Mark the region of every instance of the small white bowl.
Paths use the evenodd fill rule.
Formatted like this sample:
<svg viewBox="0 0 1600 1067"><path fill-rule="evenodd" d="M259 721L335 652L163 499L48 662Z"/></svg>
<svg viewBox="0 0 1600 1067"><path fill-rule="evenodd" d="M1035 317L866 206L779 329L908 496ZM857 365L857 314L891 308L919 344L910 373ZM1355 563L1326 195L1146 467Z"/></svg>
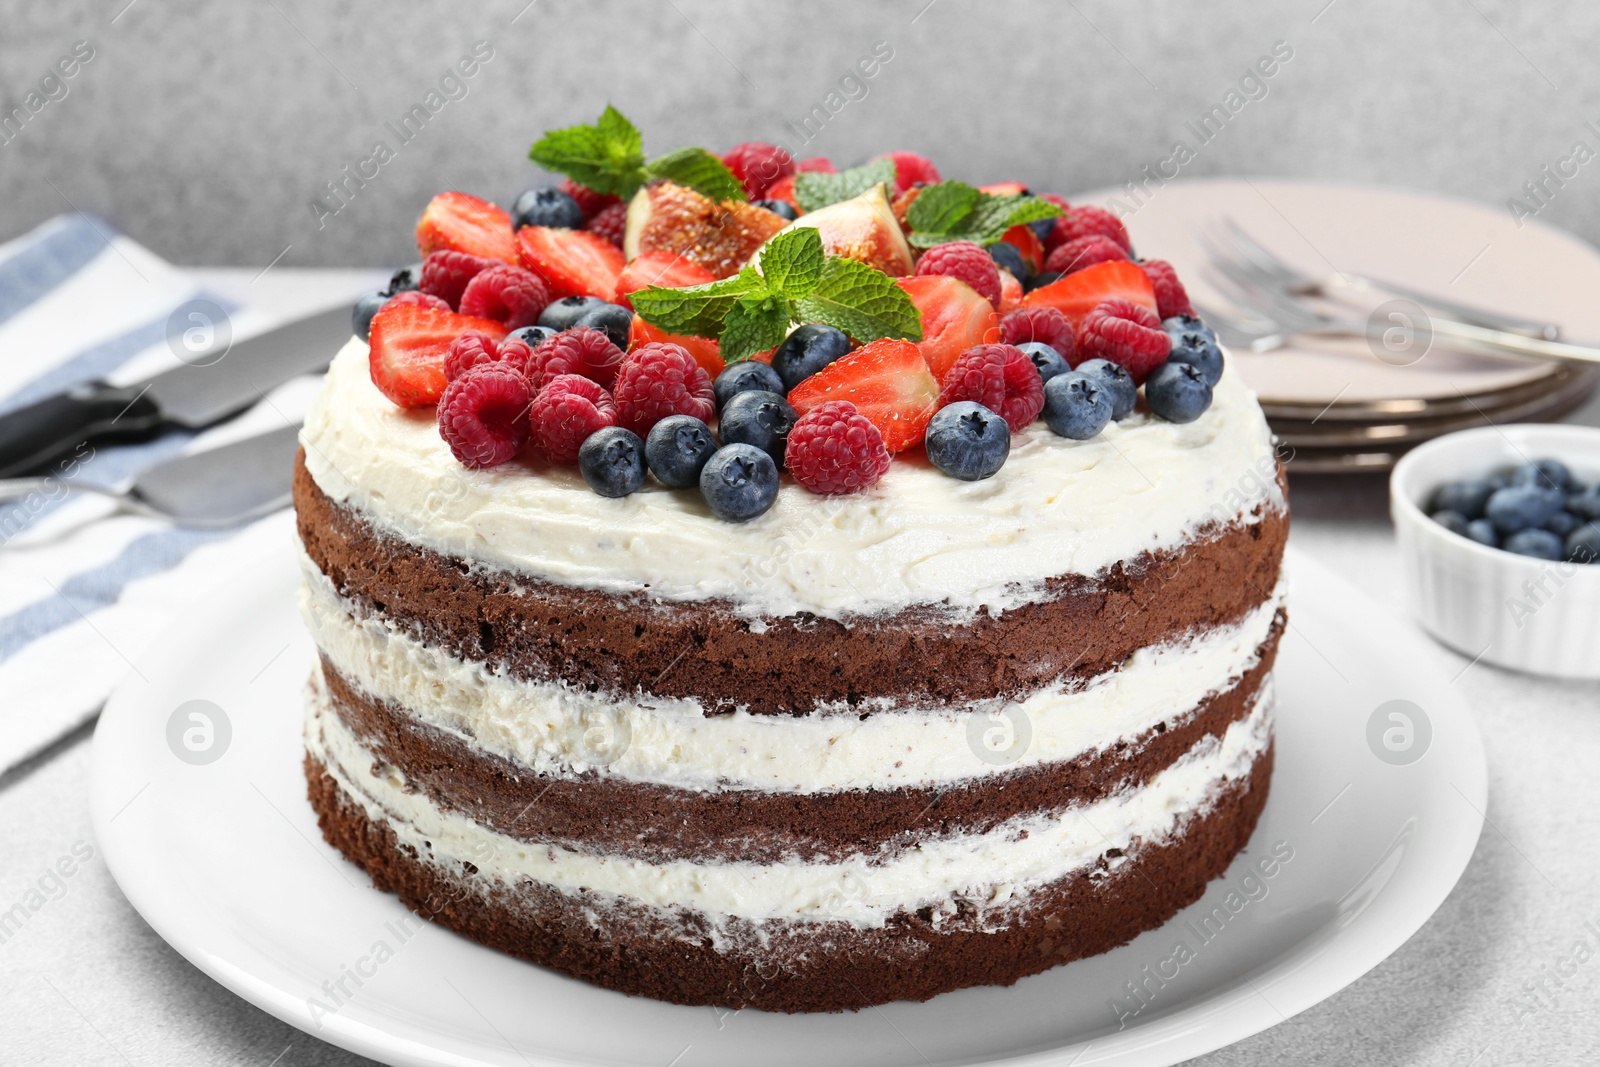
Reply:
<svg viewBox="0 0 1600 1067"><path fill-rule="evenodd" d="M1429 518L1425 510L1436 490L1445 482L1484 476L1495 470L1546 457L1562 460L1586 486L1600 479L1600 429L1550 424L1518 424L1456 432L1430 441L1407 453L1392 470L1390 499L1408 597L1422 625L1445 644L1470 657L1512 669L1565 678L1600 678L1600 565L1550 562L1489 548L1451 532Z"/></svg>

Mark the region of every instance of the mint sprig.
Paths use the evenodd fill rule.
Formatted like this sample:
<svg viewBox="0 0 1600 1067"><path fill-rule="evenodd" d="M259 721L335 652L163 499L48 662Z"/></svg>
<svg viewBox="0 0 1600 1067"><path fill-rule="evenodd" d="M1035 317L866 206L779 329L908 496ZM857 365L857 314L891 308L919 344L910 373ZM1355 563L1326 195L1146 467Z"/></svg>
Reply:
<svg viewBox="0 0 1600 1067"><path fill-rule="evenodd" d="M1013 226L1060 216L1063 212L1058 206L1040 198L1025 194L994 196L959 181L946 181L925 187L907 211L907 219L912 231L908 239L913 246L924 248L954 241L971 241L984 245L1000 240L1005 232Z"/></svg>
<svg viewBox="0 0 1600 1067"><path fill-rule="evenodd" d="M825 254L818 230L801 225L770 240L760 253L758 269L748 266L732 278L682 289L651 287L629 294L635 313L668 333L718 337L723 361L733 363L775 346L784 339L792 322L820 322L837 327L863 343L889 336L917 341L923 337L920 314L908 296L889 276L859 261Z"/></svg>
<svg viewBox="0 0 1600 1067"><path fill-rule="evenodd" d="M609 103L595 124L548 131L530 149L529 158L547 170L564 175L594 191L628 199L647 181L665 178L716 200L747 200L744 187L720 159L700 147L684 147L649 160L644 153L641 132Z"/></svg>
<svg viewBox="0 0 1600 1067"><path fill-rule="evenodd" d="M803 211L808 212L858 196L880 183L886 184L892 190L897 175L893 159L882 159L865 165L836 173L801 172L796 174L794 186L796 200Z"/></svg>

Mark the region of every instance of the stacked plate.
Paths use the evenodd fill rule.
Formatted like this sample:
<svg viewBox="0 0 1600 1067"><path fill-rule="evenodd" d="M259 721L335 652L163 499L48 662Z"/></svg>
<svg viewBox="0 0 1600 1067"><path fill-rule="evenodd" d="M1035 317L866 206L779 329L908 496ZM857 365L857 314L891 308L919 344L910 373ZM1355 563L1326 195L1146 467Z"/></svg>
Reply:
<svg viewBox="0 0 1600 1067"><path fill-rule="evenodd" d="M1489 207L1396 190L1259 179L1186 181L1086 194L1082 201L1102 204L1122 215L1140 253L1171 260L1196 303L1228 310L1230 303L1211 268L1200 235L1230 219L1280 259L1314 278L1344 272L1391 279L1459 303L1560 326L1564 339L1600 338L1600 252L1569 234ZM1444 341L1394 345L1360 339L1299 338L1272 352L1235 351L1235 364L1259 395L1266 415L1283 442L1292 473L1387 470L1406 449L1441 434L1483 425L1560 419L1584 403L1600 383L1600 367L1494 359L1449 350ZM1403 329L1408 323L1406 306L1385 307L1388 295L1341 291L1336 309L1340 318L1366 319L1375 314Z"/></svg>

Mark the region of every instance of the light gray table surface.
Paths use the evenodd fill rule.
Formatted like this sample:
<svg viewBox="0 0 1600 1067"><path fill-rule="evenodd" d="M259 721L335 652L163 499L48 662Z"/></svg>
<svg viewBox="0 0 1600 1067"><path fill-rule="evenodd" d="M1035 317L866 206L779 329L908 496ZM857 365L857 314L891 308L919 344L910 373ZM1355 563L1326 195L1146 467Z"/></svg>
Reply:
<svg viewBox="0 0 1600 1067"><path fill-rule="evenodd" d="M1395 954L1353 985L1281 1025L1194 1062L1217 1066L1293 1063L1475 1065L1594 1063L1600 1044L1600 934L1600 892L1595 778L1600 774L1600 683L1560 683L1504 672L1430 644L1432 655L1472 707L1490 758L1488 819L1474 857L1453 893L1428 923ZM125 901L97 853L65 881L65 890L0 946L0 1064L298 1067L369 1063L278 1021L214 983L165 944ZM82 733L24 774L9 776L0 786L0 911L22 896L61 857L94 845L87 804L91 740ZM1292 479L1293 545L1336 570L1388 613L1405 614L1383 477ZM292 304L306 297L291 271L251 294ZM255 272L214 271L213 285L235 284ZM1557 966L1585 938L1590 950L1582 964ZM1571 420L1600 427L1599 399Z"/></svg>

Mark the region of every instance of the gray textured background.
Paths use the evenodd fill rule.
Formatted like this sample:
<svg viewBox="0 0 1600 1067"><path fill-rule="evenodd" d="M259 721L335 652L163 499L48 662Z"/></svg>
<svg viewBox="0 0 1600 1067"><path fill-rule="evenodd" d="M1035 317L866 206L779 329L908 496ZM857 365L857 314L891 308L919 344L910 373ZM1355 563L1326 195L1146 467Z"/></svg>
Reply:
<svg viewBox="0 0 1600 1067"><path fill-rule="evenodd" d="M1600 149L1584 121L1600 118L1600 71L1592 62L1600 4L1491 0L1298 0L1276 3L965 2L961 0L747 4L699 0L404 5L273 0L226 4L151 0L9 2L0 7L0 101L9 111L78 39L91 41L97 54L0 152L0 239L73 206L102 214L167 258L191 264L383 265L410 259L409 224L434 190L452 186L504 201L539 177L524 154L541 129L593 117L608 99L636 120L655 152L694 142L718 151L737 140L778 138L881 39L895 56L806 148L847 163L896 146L927 152L951 175L981 181L1015 178L1062 193L1122 182L1168 154L1187 121L1218 101L1275 39L1290 42L1295 56L1183 172L1194 175L1246 173L1372 181L1430 189L1502 205L1546 164L1555 164L1579 138ZM478 39L492 44L495 58L336 216L319 229L308 204L326 182L367 155L384 132ZM1580 168L1539 216L1600 240L1600 162Z"/></svg>

